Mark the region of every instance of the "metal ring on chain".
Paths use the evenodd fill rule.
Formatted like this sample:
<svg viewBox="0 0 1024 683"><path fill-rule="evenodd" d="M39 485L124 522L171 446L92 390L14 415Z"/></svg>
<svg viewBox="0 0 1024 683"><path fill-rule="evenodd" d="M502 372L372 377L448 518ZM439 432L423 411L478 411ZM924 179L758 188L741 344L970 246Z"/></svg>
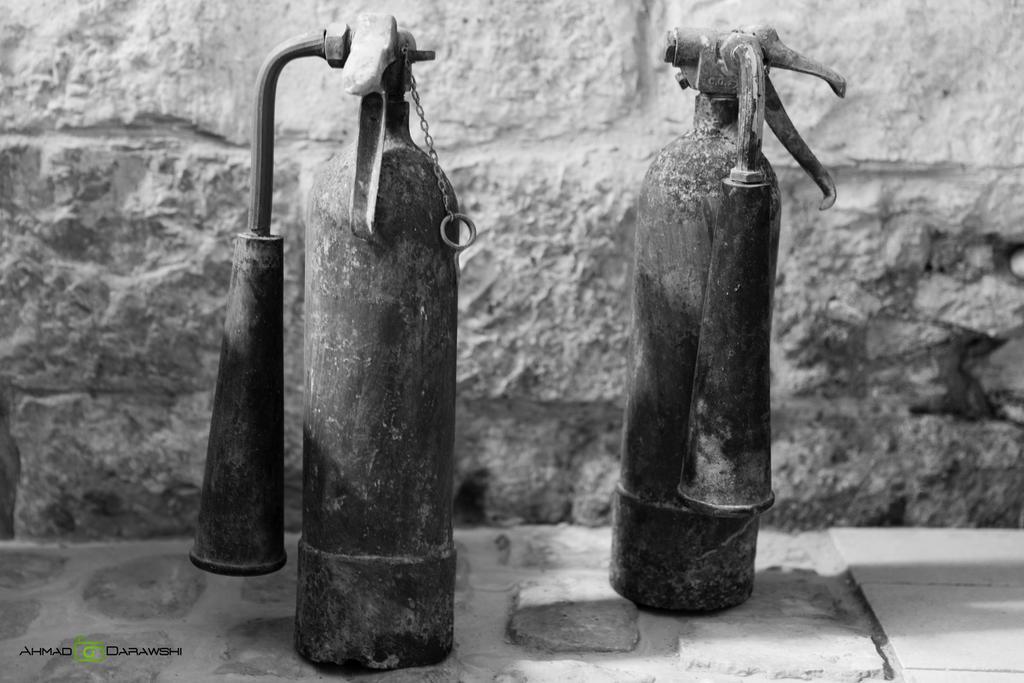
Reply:
<svg viewBox="0 0 1024 683"><path fill-rule="evenodd" d="M457 252L464 250L471 246L475 242L477 235L477 230L474 222L467 215L460 213L449 213L441 222L439 230L442 241ZM469 230L470 234L465 243L460 244L449 239L446 231L448 226L454 220L465 224Z"/></svg>

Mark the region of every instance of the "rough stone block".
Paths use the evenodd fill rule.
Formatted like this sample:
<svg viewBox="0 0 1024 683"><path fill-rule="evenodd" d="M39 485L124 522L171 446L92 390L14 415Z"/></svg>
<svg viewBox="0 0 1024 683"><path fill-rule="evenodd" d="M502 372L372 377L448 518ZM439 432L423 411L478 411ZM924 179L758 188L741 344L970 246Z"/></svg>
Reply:
<svg viewBox="0 0 1024 683"><path fill-rule="evenodd" d="M458 373L460 396L528 398L548 402L617 401L621 394L629 310L628 279L632 251L635 192L644 169L640 164L617 158L619 150L606 145L598 150L583 149L565 154L535 153L497 163L478 161L452 168L454 185L464 188L460 200L482 229L477 245L466 252L460 290L460 335Z"/></svg>
<svg viewBox="0 0 1024 683"><path fill-rule="evenodd" d="M520 585L512 601L508 625L508 635L514 643L525 647L553 652L628 652L635 648L639 638L636 606L617 595L610 587L605 573L587 573L577 572L572 575L550 576Z"/></svg>
<svg viewBox="0 0 1024 683"><path fill-rule="evenodd" d="M827 413L817 403L794 405L774 414L773 475L778 504L765 515L766 522L793 529L830 525L904 526L953 526L965 518L980 526L1016 526L1023 510L1014 491L1024 484L1024 469L1021 458L1021 427L994 420L953 420L937 415L906 416L889 413L883 409Z"/></svg>
<svg viewBox="0 0 1024 683"><path fill-rule="evenodd" d="M631 7L607 0L565 0L542 4L483 4L468 12L450 12L443 1L393 3L387 8L366 0L339 6L319 6L310 0L284 5L254 7L238 0L153 2L142 5L81 5L55 14L46 6L18 0L0 13L6 72L0 91L0 129L27 130L75 127L100 128L126 124L143 127L170 123L237 142L248 140L254 84L259 66L274 45L294 35L317 30L336 20L352 24L359 12L394 12L400 27L412 30L421 48L437 50L439 59L416 66L430 120L445 132L437 140L448 145L484 142L509 135L534 139L587 130L602 130L633 109L641 57L633 43L639 17ZM350 138L356 126L357 99L342 92L339 73L318 59L291 64L282 75L278 98L278 122L284 136Z"/></svg>
<svg viewBox="0 0 1024 683"><path fill-rule="evenodd" d="M602 404L547 405L526 401L460 401L457 411L456 458L457 499L456 509L464 519L498 521L524 520L553 523L572 520L590 522L607 520L610 495L617 479L617 458L621 413L617 406ZM573 507L582 505L588 500L588 507L577 516Z"/></svg>

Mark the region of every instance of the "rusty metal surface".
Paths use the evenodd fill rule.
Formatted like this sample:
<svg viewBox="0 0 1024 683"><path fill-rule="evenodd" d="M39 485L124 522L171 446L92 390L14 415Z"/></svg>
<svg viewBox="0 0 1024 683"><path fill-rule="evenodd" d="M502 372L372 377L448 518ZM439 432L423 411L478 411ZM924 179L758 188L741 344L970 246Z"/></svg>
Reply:
<svg viewBox="0 0 1024 683"><path fill-rule="evenodd" d="M726 580L704 598L685 579L692 571L704 577L730 575L731 567L752 567L756 522L743 531L744 541L727 552L707 552L738 538L736 521L694 514L685 507L677 491L686 444L695 366L715 222L721 200L721 179L727 176L736 158L736 98L713 98L702 94L697 97L693 130L663 148L647 173L640 194L636 233L633 304L622 452L621 490L615 495L615 507L631 514L619 514L614 523L615 548L612 559L613 584L626 597L654 607L708 609L734 604L749 594L750 586L741 576ZM770 264L773 273L779 232L779 198L771 166L761 156L760 167L771 185ZM648 584L664 586L656 590Z"/></svg>
<svg viewBox="0 0 1024 683"><path fill-rule="evenodd" d="M283 290L282 237L258 237L250 233L236 237L221 353L195 543L190 555L193 563L210 572L232 575L251 575L272 572L285 564L283 541Z"/></svg>
<svg viewBox="0 0 1024 683"><path fill-rule="evenodd" d="M663 609L695 611L713 611L740 604L752 594L755 573L754 566L759 517L754 515L743 518L720 518L708 517L685 508L654 504L637 498L620 489L613 498L613 530L610 581L616 591L639 605Z"/></svg>
<svg viewBox="0 0 1024 683"><path fill-rule="evenodd" d="M236 248L199 525L192 561L205 570L230 574L266 573L283 566L282 238L269 236L273 172L274 99L278 74L292 58L321 55L333 67L345 67L349 90L364 98L358 143L323 166L312 188L306 235L305 366L306 370L303 465L303 535L300 552L295 644L299 652L318 662L356 662L378 669L433 664L446 656L452 645L455 558L451 527L457 301L457 263L438 231L446 214L459 210L450 185L432 157L415 147L409 135L405 91L414 83L407 66L416 61L434 59L387 15L363 15L352 33L342 24L284 42L266 59L257 82L249 234L240 236Z"/></svg>
<svg viewBox="0 0 1024 683"><path fill-rule="evenodd" d="M722 197L708 270L706 301L700 323L700 341L696 357L688 437L679 491L688 506L700 512L715 515L748 515L766 509L773 501L771 485L770 444L769 352L773 277L771 260L772 196L779 191L766 183L749 185L727 179L722 182Z"/></svg>
<svg viewBox="0 0 1024 683"><path fill-rule="evenodd" d="M350 660L375 669L423 666L439 662L447 656L453 644L454 616L455 551L449 546L448 551L439 555L418 555L381 557L323 552L302 541L299 545L295 645L298 652L312 661L334 663Z"/></svg>
<svg viewBox="0 0 1024 683"><path fill-rule="evenodd" d="M456 338L456 264L436 231L446 212L429 157L412 143L408 131L408 105L403 100L405 79L392 71L404 67L398 61L389 68L390 91L373 234L367 240L353 234L349 206L357 152L352 147L330 161L318 173L311 192L306 241L305 362L303 541L309 552L300 565L296 642L299 651L318 661L357 661L367 666L402 667L441 659L450 645L453 574L451 524ZM381 611L351 609L360 604L389 606L403 617Z"/></svg>

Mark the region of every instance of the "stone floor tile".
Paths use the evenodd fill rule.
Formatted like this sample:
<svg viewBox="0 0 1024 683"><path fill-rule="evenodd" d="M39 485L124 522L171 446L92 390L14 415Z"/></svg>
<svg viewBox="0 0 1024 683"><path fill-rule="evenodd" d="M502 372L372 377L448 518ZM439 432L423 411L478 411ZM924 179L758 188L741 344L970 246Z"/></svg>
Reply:
<svg viewBox="0 0 1024 683"><path fill-rule="evenodd" d="M856 629L805 618L791 618L782 623L769 620L750 620L740 629L733 623L694 620L685 627L680 638L679 655L683 668L691 672L703 671L741 676L762 676L772 679L823 680L856 682L884 676L884 665L867 636Z"/></svg>
<svg viewBox="0 0 1024 683"><path fill-rule="evenodd" d="M693 634L690 625L728 623L714 620L736 618L736 626L728 629L734 650L748 647L734 639L737 633L753 637L743 624L756 616L768 633L791 624L840 624L861 634L868 616L845 583L824 550L836 554L826 533L791 535L766 530L759 541L758 573L753 596L745 605L718 615L689 615L637 609L611 591L607 575L610 529L552 526L460 529L455 532L459 555L456 582L455 647L451 656L436 666L388 672L311 665L296 654L292 646L295 562L271 576L252 579L206 575L187 561L191 538L37 547L21 542L0 542L0 602L39 601L39 610L22 634L0 642L0 681L218 681L236 683L276 680L324 680L375 683L491 683L497 674L511 680L599 681L697 683L767 683L769 675L741 676L682 668L678 648L681 635ZM76 663L71 657L17 656L21 645L40 648L60 645L80 633L116 641L148 634L183 650L183 656L124 658L99 664ZM580 648L567 655L511 642L509 606L518 592L520 606L538 608L532 627L511 629L521 634L539 632L540 646ZM780 651L802 658L803 649L786 640ZM288 534L285 541L292 559L297 536ZM788 661L773 668L794 672Z"/></svg>
<svg viewBox="0 0 1024 683"><path fill-rule="evenodd" d="M861 588L885 633L902 666L906 669L958 669L1004 671L1019 671L1024 682L1024 587L986 586L924 585L866 583Z"/></svg>
<svg viewBox="0 0 1024 683"><path fill-rule="evenodd" d="M825 578L808 570L761 572L756 576L754 594L748 602L730 610L702 616L692 616L681 621L678 656L682 668L686 671L772 678L793 678L807 680L859 681L868 678L881 678L884 674L884 662L872 642L869 622L862 616L851 611L843 596L843 587L839 578Z"/></svg>
<svg viewBox="0 0 1024 683"><path fill-rule="evenodd" d="M291 616L271 619L256 619L244 622L231 629L227 636L226 662L216 669L216 675L235 674L251 677L270 677L274 679L294 680L317 675L316 667L296 653L293 647L294 620Z"/></svg>
<svg viewBox="0 0 1024 683"><path fill-rule="evenodd" d="M494 683L654 683L655 679L653 675L631 672L574 660L537 661L521 660L506 667L494 677Z"/></svg>
<svg viewBox="0 0 1024 683"><path fill-rule="evenodd" d="M1024 683L1024 674L1011 672L997 672L950 670L927 670L916 669L904 671L905 683Z"/></svg>
<svg viewBox="0 0 1024 683"><path fill-rule="evenodd" d="M27 632L33 622L40 613L40 603L38 599L29 598L20 600L0 601L0 640L6 640L20 636Z"/></svg>
<svg viewBox="0 0 1024 683"><path fill-rule="evenodd" d="M147 619L157 617L182 617L189 612L205 587L205 575L195 570L186 556L177 554L145 557L101 568L93 573L82 592L82 596L87 606L108 617L131 619Z"/></svg>
<svg viewBox="0 0 1024 683"><path fill-rule="evenodd" d="M19 550L12 550L4 553L3 561L0 565L0 589L11 589L16 591L30 588L44 584L53 579L62 569L66 561L66 557L43 551Z"/></svg>
<svg viewBox="0 0 1024 683"><path fill-rule="evenodd" d="M513 642L522 646L552 652L623 652L633 650L639 638L636 606L613 591L604 572L580 572L570 575L548 576L522 583L512 600L507 633Z"/></svg>
<svg viewBox="0 0 1024 683"><path fill-rule="evenodd" d="M929 529L835 528L831 533L835 546L850 568L857 583L896 583L1024 586L1024 530L994 529Z"/></svg>

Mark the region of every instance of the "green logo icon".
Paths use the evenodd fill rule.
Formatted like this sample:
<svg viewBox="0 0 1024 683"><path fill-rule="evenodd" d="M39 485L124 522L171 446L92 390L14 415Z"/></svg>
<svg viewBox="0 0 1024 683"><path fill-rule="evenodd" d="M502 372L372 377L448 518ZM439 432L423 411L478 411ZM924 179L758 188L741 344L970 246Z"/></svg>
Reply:
<svg viewBox="0 0 1024 683"><path fill-rule="evenodd" d="M74 638L73 660L80 662L88 662L97 663L106 660L105 643L102 641L86 641L84 636L79 635Z"/></svg>

